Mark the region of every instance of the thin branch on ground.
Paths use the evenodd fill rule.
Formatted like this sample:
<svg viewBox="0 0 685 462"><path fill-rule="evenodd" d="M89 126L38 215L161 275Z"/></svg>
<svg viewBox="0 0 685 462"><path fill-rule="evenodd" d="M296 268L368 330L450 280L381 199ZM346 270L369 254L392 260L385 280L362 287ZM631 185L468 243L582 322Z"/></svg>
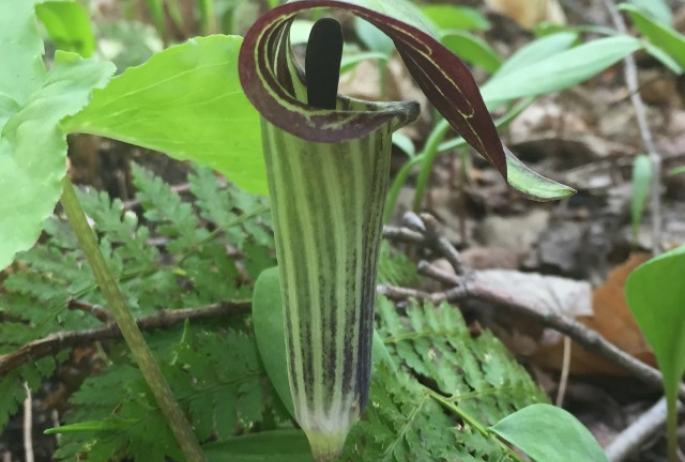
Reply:
<svg viewBox="0 0 685 462"><path fill-rule="evenodd" d="M410 288L398 287L385 284L379 284L377 287L377 294L382 295L391 300L405 300L410 298L423 299L429 299L431 295L429 293Z"/></svg>
<svg viewBox="0 0 685 462"><path fill-rule="evenodd" d="M634 422L614 438L612 442L605 448L605 453L611 462L621 462L635 452L657 432L665 427L667 415L666 408L666 399L662 398L655 404L651 407ZM679 404L679 411L683 411L683 406Z"/></svg>
<svg viewBox="0 0 685 462"><path fill-rule="evenodd" d="M585 349L602 357L622 368L637 378L657 389L662 388L662 375L658 370L639 360L617 347L598 333L572 318L548 310L543 307L524 304L514 299L508 294L478 280L477 276L465 270L466 276L459 276L434 267L427 262L423 261L418 264L418 272L453 288L439 292L420 297L438 303L445 301L458 303L467 300L479 300L495 306L506 308L566 335ZM387 238L426 246L439 253L440 248L436 243L434 236L423 236L418 232L404 228L389 227L385 226L383 235ZM685 386L681 386L679 393L680 399L685 400ZM458 252L450 243L451 252ZM459 270L464 270L463 265L458 265ZM394 290L399 295L402 291Z"/></svg>
<svg viewBox="0 0 685 462"><path fill-rule="evenodd" d="M74 299L68 300L67 307L70 309L74 309L86 312L92 315L102 322L106 324L114 321L114 317L108 310L101 306L89 303L82 300Z"/></svg>
<svg viewBox="0 0 685 462"><path fill-rule="evenodd" d="M46 356L54 354L64 348L80 345L97 340L114 339L122 338L122 334L116 323L111 322L103 327L85 330L58 332L31 342L10 353L0 356L0 375L4 375L11 370L29 361L33 361ZM214 318L247 314L251 311L251 301L226 301L202 307L181 309L162 309L153 314L136 320L139 328L144 331L149 331L161 328L166 328L190 320L210 319Z"/></svg>
<svg viewBox="0 0 685 462"><path fill-rule="evenodd" d="M661 177L662 159L656 149L648 122L644 103L640 95L637 68L633 54L625 56L625 80L630 93L644 147L649 157L652 169L651 194L652 240L652 249L654 256L661 253L662 230L661 217L661 200L660 196L662 183ZM627 26L612 0L601 0L612 19L615 29L624 34L628 33Z"/></svg>

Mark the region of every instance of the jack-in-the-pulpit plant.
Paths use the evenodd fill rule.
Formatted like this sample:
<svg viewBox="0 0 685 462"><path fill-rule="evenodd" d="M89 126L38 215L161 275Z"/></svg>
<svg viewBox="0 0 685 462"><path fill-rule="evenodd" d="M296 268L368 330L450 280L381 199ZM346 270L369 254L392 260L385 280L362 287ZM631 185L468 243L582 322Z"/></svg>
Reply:
<svg viewBox="0 0 685 462"><path fill-rule="evenodd" d="M261 17L247 33L240 54L239 73L244 92L262 116L262 138L272 204L284 312L289 379L297 422L308 435L315 461L332 461L341 451L350 428L358 421L366 403L370 377L377 260L381 237L383 209L388 181L392 131L416 118L419 105L409 102L375 103L336 96L342 41L339 23L329 18L318 22L311 31L303 73L290 49L289 33L292 20L300 10L315 7L329 7L347 10L375 25L393 39L412 76L438 110L468 142L507 178L507 166L514 157L504 149L473 78L462 62L432 37L430 26L418 20L411 5L403 0L296 0L276 8ZM543 187L547 180L535 177Z"/></svg>

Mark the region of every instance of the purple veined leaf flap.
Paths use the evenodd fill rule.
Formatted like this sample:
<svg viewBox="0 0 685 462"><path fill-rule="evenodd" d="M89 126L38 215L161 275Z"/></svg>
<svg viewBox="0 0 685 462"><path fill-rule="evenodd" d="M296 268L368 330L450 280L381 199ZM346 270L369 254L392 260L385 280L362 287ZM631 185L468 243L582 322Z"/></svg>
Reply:
<svg viewBox="0 0 685 462"><path fill-rule="evenodd" d="M288 34L289 24L298 13L306 9L323 7L347 10L377 27L391 38L415 80L435 107L469 144L494 165L506 180L507 164L503 146L474 79L463 62L436 39L430 25L424 23L412 10L414 6L401 0L296 0L280 6L261 16L246 35L240 55L239 72L245 94L264 118L276 126L296 136L315 142L339 142L363 136L386 123L392 123L398 127L411 121L417 116L418 106L414 103L373 103L340 98L335 111L310 108L297 95L298 77L290 72Z"/></svg>

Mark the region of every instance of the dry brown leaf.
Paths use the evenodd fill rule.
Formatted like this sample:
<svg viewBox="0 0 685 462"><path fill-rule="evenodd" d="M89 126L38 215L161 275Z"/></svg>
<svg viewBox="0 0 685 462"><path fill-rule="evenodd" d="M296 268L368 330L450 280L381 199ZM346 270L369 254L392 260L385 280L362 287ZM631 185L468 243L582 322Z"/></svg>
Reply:
<svg viewBox="0 0 685 462"><path fill-rule="evenodd" d="M489 7L495 11L511 18L520 25L524 29L532 29L541 22L548 22L562 25L566 24L566 19L564 13L557 0L486 0L485 2Z"/></svg>
<svg viewBox="0 0 685 462"><path fill-rule="evenodd" d="M634 255L627 261L613 270L604 284L593 292L593 316L577 316L578 321L598 332L605 338L623 350L640 360L652 366L656 366L654 355L642 335L628 307L624 294L624 287L627 277L635 268L649 259L651 255L644 253ZM625 371L574 343L572 348L571 373L583 375L608 374L623 375ZM541 345L531 359L539 365L557 370L561 368L563 352L563 341L559 340L552 345Z"/></svg>

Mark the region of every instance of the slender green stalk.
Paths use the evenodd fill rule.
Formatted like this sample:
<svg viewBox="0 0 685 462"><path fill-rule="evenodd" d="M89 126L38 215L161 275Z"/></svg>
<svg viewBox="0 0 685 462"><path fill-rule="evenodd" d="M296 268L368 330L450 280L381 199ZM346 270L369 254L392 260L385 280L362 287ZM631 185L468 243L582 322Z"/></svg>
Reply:
<svg viewBox="0 0 685 462"><path fill-rule="evenodd" d="M678 438L677 431L678 427L677 416L677 407L678 401L676 395L667 400L667 435L668 447L667 451L668 457L668 462L678 462Z"/></svg>
<svg viewBox="0 0 685 462"><path fill-rule="evenodd" d="M86 217L70 180L66 176L62 182L63 192L61 201L70 223L80 243L97 282L108 304L110 310L121 330L122 334L171 429L185 457L188 462L204 462L205 458L192 430L153 356L125 302L116 282L109 269L100 250L94 234L87 222Z"/></svg>
<svg viewBox="0 0 685 462"><path fill-rule="evenodd" d="M525 462L525 460L503 441L495 435L485 426L479 421L454 403L448 399L437 393L430 388L424 387L428 395L446 409L453 413L484 436L495 440L502 450L506 454L513 460L517 462Z"/></svg>
<svg viewBox="0 0 685 462"><path fill-rule="evenodd" d="M466 141L460 137L444 142L442 142L450 127L446 121L441 119L430 134L423 151L412 159L409 163L405 164L396 177L392 184L386 205L385 222L389 222L395 207L401 189L414 166L421 163L421 167L417 183L414 202L414 210L418 211L422 203L433 166L438 155L467 145ZM533 102L534 98L526 98L512 108L508 112L495 122L496 128L502 128L511 122Z"/></svg>
<svg viewBox="0 0 685 462"><path fill-rule="evenodd" d="M199 14L200 31L201 35L210 35L217 32L217 24L214 6L214 0L197 0L197 3Z"/></svg>
<svg viewBox="0 0 685 462"><path fill-rule="evenodd" d="M438 148L451 127L447 121L441 119L430 134L423 152L423 158L424 158L417 182L413 208L415 212L419 212L421 208L433 165L439 153Z"/></svg>

